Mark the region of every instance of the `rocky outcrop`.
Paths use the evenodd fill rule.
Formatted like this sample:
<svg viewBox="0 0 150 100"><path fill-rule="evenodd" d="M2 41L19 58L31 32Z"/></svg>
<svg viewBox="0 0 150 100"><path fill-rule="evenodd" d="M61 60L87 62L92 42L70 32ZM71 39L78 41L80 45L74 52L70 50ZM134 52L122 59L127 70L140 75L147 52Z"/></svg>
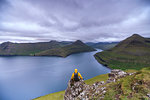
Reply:
<svg viewBox="0 0 150 100"><path fill-rule="evenodd" d="M68 83L68 86L65 92L64 99L65 100L90 100L95 99L102 100L104 98L105 94L107 91L106 83L107 84L112 82L116 82L119 79L125 77L125 76L135 74L133 73L127 73L121 70L115 69L116 70L112 70L111 73L108 74L109 78L106 82L102 81L94 83L93 85L89 85L85 84L83 80L77 81L79 82L74 82L70 80Z"/></svg>
<svg viewBox="0 0 150 100"><path fill-rule="evenodd" d="M125 76L135 74L133 73L128 73L118 69L115 69L111 71L112 72L108 74L109 78L106 82L106 83L115 82L119 79L125 77Z"/></svg>
<svg viewBox="0 0 150 100"><path fill-rule="evenodd" d="M79 80L81 81L75 82L69 81L68 86L68 87L65 92L64 100L85 100L83 99L88 100L93 98L98 94L103 94L107 91L105 91L106 87L99 88L99 86L104 85L104 81L94 83L93 85L89 85L85 84L83 80Z"/></svg>

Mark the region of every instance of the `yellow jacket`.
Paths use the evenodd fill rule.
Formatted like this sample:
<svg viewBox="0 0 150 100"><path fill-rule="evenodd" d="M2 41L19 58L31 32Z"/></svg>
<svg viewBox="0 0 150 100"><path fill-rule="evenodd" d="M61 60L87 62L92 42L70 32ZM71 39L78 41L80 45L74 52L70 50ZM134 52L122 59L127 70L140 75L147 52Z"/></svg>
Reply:
<svg viewBox="0 0 150 100"><path fill-rule="evenodd" d="M79 72L78 71L78 75L82 80L83 78ZM74 77L74 73L72 73L71 79L75 78ZM75 69L75 73L77 73L77 69Z"/></svg>

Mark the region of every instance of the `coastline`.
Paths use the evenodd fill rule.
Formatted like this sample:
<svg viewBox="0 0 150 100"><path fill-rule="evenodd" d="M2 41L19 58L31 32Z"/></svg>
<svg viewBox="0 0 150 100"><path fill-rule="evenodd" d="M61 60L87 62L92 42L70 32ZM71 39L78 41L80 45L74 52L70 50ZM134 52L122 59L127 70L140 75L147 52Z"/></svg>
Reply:
<svg viewBox="0 0 150 100"><path fill-rule="evenodd" d="M107 65L105 60L104 60L98 56L97 57L97 52L95 55L94 53L95 61L96 59L98 63L103 65L103 66L112 70L112 68L111 68ZM103 63L104 62L106 63Z"/></svg>
<svg viewBox="0 0 150 100"><path fill-rule="evenodd" d="M48 57L60 57L65 58L73 54L84 53L89 52L98 51L96 49L92 51L86 51L73 53L69 54L65 56L57 55L31 55L33 54L25 55L8 55L10 54L6 55L0 55L0 57L10 57L21 56L25 56L38 57L45 57L43 56Z"/></svg>

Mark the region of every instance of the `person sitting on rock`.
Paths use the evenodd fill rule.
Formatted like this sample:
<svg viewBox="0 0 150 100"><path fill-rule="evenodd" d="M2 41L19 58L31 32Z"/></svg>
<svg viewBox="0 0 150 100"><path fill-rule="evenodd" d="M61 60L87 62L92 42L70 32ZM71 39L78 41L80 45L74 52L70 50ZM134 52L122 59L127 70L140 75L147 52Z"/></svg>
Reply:
<svg viewBox="0 0 150 100"><path fill-rule="evenodd" d="M84 79L83 78L79 72L78 72L76 68L74 73L72 73L71 81L72 80L76 82L80 80L80 79Z"/></svg>

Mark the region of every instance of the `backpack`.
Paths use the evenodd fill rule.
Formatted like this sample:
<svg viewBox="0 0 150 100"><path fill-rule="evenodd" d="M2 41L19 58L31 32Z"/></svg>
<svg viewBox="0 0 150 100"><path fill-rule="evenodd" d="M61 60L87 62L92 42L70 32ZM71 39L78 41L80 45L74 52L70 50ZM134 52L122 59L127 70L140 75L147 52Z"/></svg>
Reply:
<svg viewBox="0 0 150 100"><path fill-rule="evenodd" d="M76 74L74 71L74 81L79 81L78 72Z"/></svg>

